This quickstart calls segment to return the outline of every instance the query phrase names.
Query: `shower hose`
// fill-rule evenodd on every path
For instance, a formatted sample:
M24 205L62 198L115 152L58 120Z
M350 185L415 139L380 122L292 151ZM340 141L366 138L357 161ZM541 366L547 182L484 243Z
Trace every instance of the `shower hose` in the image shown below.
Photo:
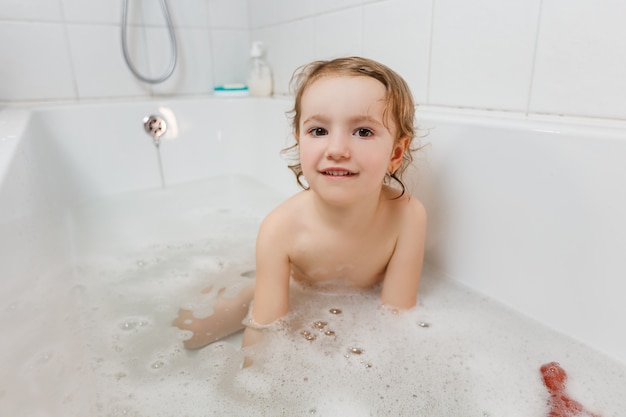
M160 0L161 7L168 29L171 51L171 58L168 66L164 74L156 78L149 78L141 75L132 63L129 54L127 44L127 20L128 16L129 0L123 0L121 32L123 56L128 67L135 77L144 82L152 84L160 83L168 79L172 74L175 68L177 60L177 51L175 34L169 11L165 0Z

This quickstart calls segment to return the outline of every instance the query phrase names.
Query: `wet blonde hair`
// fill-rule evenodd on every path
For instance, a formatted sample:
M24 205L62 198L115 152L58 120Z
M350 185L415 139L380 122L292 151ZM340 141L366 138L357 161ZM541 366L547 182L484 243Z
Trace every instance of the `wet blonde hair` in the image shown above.
M402 77L385 65L367 58L353 56L334 59L315 61L300 67L295 71L290 82L290 88L295 96L294 106L290 113L296 143L284 149L283 153L295 153L294 163L288 166L295 174L297 182L304 189L308 188L300 181L303 174L301 164L298 157L302 97L307 88L320 78L331 76L364 76L376 79L386 88L385 99L386 103L383 115L385 122L390 116L396 127L394 143L398 143L399 138L409 137L409 145L403 156L403 160L399 168L394 172L388 173L385 182L390 183L393 179L400 185L404 194L405 186L402 180L402 174L413 160L412 151L416 150L411 146L416 135L416 127L414 123L415 113L415 103L409 87Z

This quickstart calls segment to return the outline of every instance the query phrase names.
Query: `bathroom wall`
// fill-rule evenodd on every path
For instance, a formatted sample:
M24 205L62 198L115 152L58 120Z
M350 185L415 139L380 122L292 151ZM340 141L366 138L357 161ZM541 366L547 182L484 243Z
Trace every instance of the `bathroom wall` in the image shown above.
M67 100L105 98L147 97L151 95L190 94L205 94L211 92L214 84L245 80L249 36L246 0L198 0L168 1L178 40L179 60L173 76L163 84L152 86L136 80L124 63L121 45L121 22L122 0L0 0L0 101ZM155 78L164 73L169 61L170 49L166 26L158 0L129 0L128 29L128 46L134 63L141 73Z
M172 79L154 88L136 80L124 65L120 44L121 0L0 0L0 101L64 100L178 94L209 94L215 84L245 80L249 42L255 38L267 42L268 59L275 69L276 93L287 93L289 77L296 67L312 59L357 54L379 59L399 71L409 82L419 103L435 106L487 109L512 112L565 115L626 120L626 39L621 17L626 15L626 3L618 0L425 0L201 0L168 1L179 38L180 61ZM129 36L130 51L138 68L155 76L166 68L169 47L158 0L131 0Z
M349 54L360 54L383 61L399 71L409 82L419 103L437 106L459 107L620 119L626 119L626 34L621 16L626 15L626 3L619 0L393 0L384 1L351 0L250 0L248 13L253 37L268 42L269 59L276 68L277 91L285 91L289 75L294 67L313 58L324 58Z

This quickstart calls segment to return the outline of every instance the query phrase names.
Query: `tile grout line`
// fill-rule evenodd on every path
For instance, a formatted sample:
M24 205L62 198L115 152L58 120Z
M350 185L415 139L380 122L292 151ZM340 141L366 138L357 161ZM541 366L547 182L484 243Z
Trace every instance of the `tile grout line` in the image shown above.
M536 66L537 60L537 53L539 42L539 37L541 29L542 18L543 12L543 0L540 0L537 21L537 27L535 32L535 36L531 63L530 80L527 95L526 106L525 113L527 118L530 113L531 103L533 90L534 86Z

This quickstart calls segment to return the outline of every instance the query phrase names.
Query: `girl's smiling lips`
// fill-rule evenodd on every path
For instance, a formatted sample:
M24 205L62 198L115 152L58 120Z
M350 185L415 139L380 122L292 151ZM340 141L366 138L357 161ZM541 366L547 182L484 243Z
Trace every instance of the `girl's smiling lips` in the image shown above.
M344 168L338 167L331 167L327 168L321 169L318 171L325 176L341 178L350 177L357 175L353 172Z

